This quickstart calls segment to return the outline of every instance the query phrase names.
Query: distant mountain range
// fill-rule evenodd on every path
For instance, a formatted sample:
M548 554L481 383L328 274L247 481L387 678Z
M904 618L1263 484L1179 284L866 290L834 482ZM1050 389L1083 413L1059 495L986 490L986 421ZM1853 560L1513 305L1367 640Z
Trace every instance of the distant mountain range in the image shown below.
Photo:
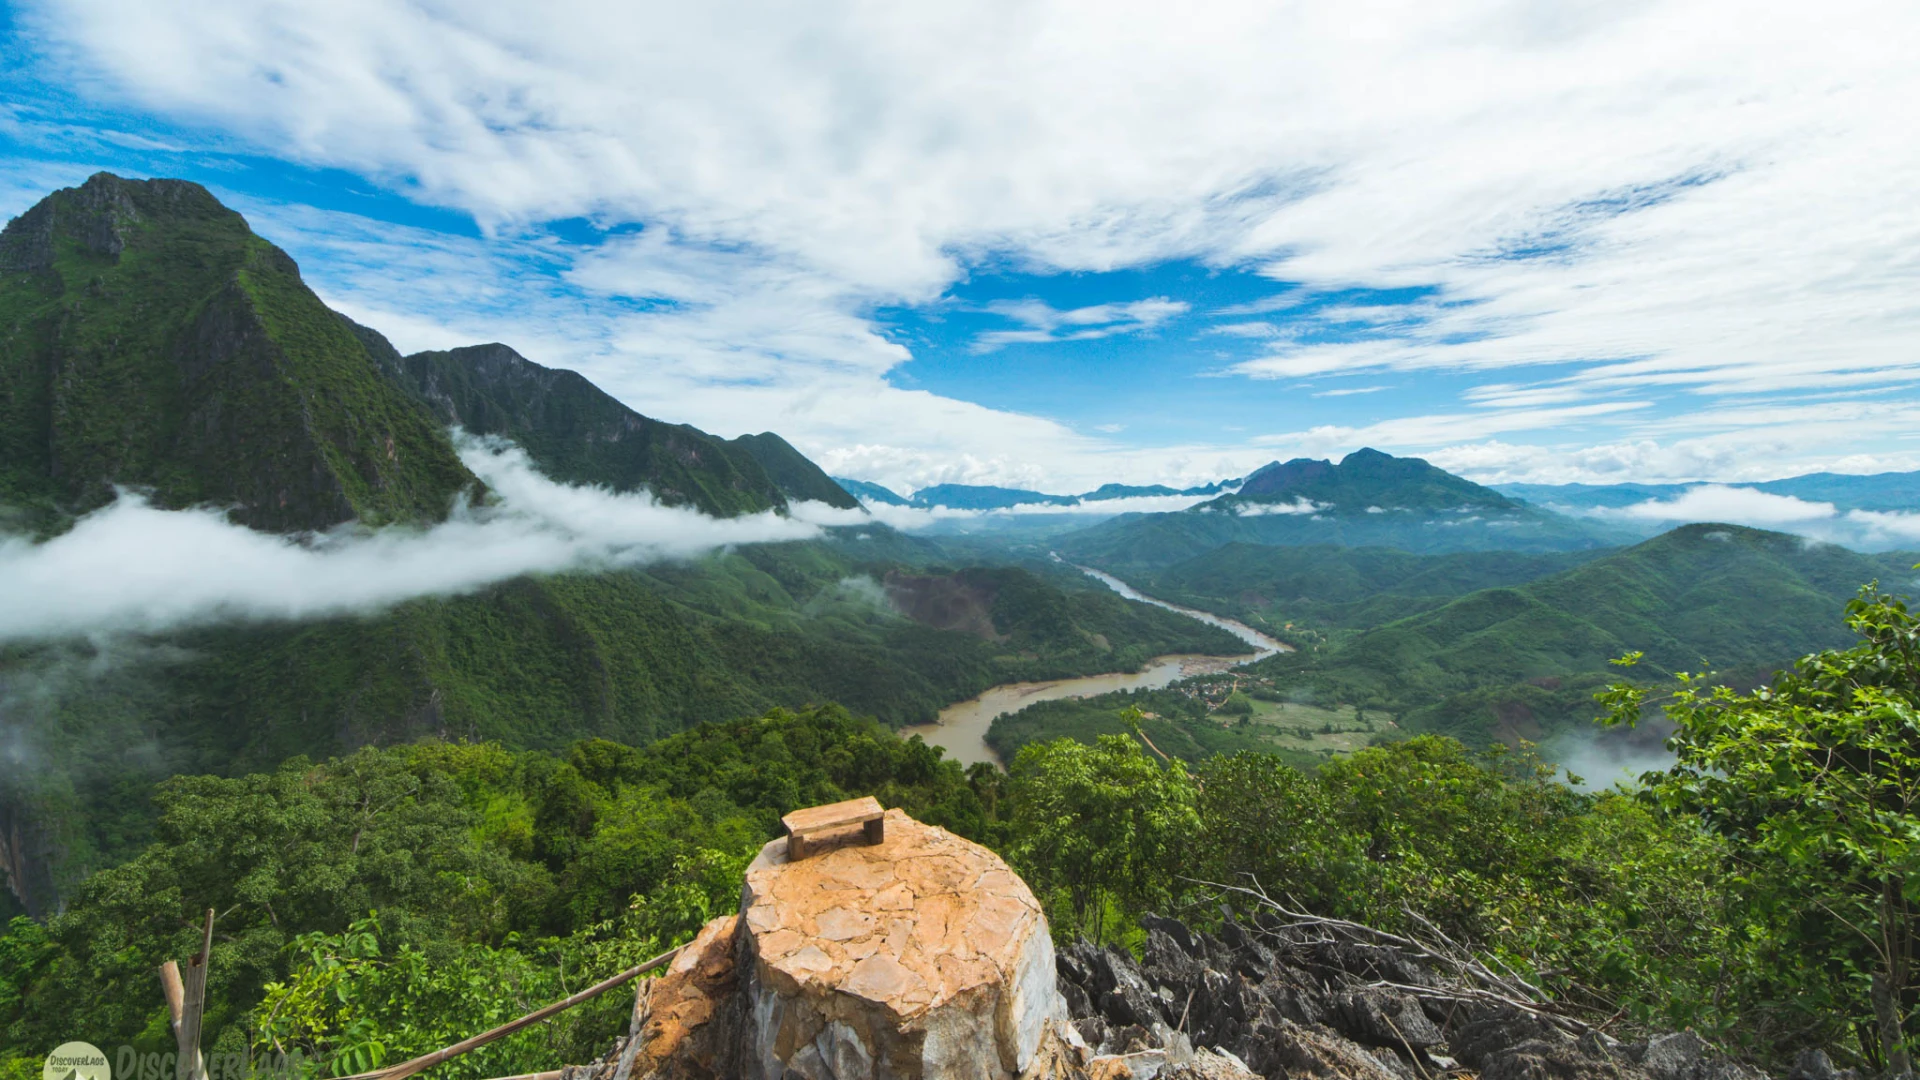
M1920 472L1896 472L1862 475L1821 472L1764 482L1734 483L1723 485L1834 505L1837 510L1920 511ZM1705 482L1677 484L1507 484L1493 485L1496 491L1543 506L1569 509L1622 508L1653 500L1671 500Z
M1314 512L1332 516L1417 512L1488 513L1505 514L1520 510L1518 504L1495 491L1446 472L1418 458L1399 458L1366 447L1335 462L1304 458L1272 463L1251 474L1236 492L1206 504L1207 509L1243 513L1280 504L1311 507Z
M1224 480L1189 488L1175 488L1162 485L1130 485L1108 483L1092 491L1077 495L1051 494L1030 490L980 485L950 484L933 485L917 490L909 499L879 484L842 477L834 477L840 486L865 501L892 506L986 511L1010 509L1021 506L1046 506L1071 507L1138 497L1213 495L1237 486L1240 480Z
M1717 524L1694 524L1556 571L1553 559L1476 565L1456 557L1387 558L1363 552L1236 552L1233 558L1254 564L1235 576L1259 591L1239 602L1255 601L1267 619L1295 618L1336 629L1331 646L1270 658L1255 668L1305 692L1396 712L1409 727L1453 733L1471 742L1537 738L1598 714L1592 691L1621 674L1607 662L1631 650L1646 653L1641 680L1707 667L1748 685L1805 653L1854 639L1842 619L1845 603L1861 586L1876 579L1895 592L1913 586L1913 553L1863 554L1781 533ZM1368 593L1404 604L1404 616L1367 625L1325 615L1322 583L1297 579L1305 571L1351 578L1339 594L1365 603ZM1222 590L1217 555L1166 572L1164 580L1214 592ZM1469 592L1458 588L1477 579L1486 585Z
M1124 575L1148 573L1231 544L1377 546L1412 552L1489 551L1578 551L1628 543L1640 538L1633 530L1545 511L1421 461L1363 448L1337 462L1308 459L1272 463L1250 475L1236 490L1179 512L1123 515L1054 539L1060 553Z

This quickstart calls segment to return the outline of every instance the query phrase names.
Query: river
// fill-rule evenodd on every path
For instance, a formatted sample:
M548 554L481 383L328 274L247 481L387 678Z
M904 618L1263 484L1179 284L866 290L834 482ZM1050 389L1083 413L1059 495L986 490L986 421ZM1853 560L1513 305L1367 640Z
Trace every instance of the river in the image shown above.
M1075 566L1125 598L1168 609L1231 632L1255 650L1245 655L1225 657L1173 654L1152 658L1139 672L1100 674L1067 679L999 684L973 698L945 707L935 723L902 728L901 737L919 735L928 743L946 748L948 758L967 765L977 762L1002 764L985 739L993 720L1000 715L1018 711L1039 701L1090 697L1122 690L1162 688L1181 678L1225 670L1290 649L1286 645L1238 621L1164 602L1141 594L1116 577L1094 569Z

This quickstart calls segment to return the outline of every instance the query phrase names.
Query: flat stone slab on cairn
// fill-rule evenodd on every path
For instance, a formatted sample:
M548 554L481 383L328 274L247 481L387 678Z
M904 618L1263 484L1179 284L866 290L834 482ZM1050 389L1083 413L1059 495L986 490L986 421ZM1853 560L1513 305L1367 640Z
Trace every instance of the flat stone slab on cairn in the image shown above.
M1057 987L1054 956L1043 911L1023 881L988 849L890 809L881 844L847 843L789 862L785 838L767 844L747 871L738 923L716 920L702 934L697 952L712 957L731 939L731 972L690 956L652 990L655 1003L677 1002L678 1024L658 1015L650 1021L638 1077L712 1076L733 1080L1008 1080L1027 1070L1050 1025L1064 1023L1068 1013ZM689 1031L683 1019L712 1016L706 1031ZM692 1007L688 999L727 998Z

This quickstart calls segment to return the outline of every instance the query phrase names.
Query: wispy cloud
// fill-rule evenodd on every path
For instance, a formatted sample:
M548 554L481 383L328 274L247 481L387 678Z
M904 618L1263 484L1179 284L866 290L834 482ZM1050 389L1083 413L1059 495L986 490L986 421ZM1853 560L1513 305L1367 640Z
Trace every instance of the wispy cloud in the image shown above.
M1393 445L1398 446L1443 445L1450 442L1478 439L1507 432L1549 429L1648 407L1649 402L1605 402L1564 408L1520 409L1480 413L1434 414L1390 419L1364 426L1325 425L1301 431L1259 436L1252 441L1259 445L1296 447L1325 454L1344 447Z
M1311 396L1318 397L1340 397L1369 394L1391 389L1389 385L1373 385L1371 386L1340 388L1316 392Z
M1101 304L1066 310L1056 309L1039 300L1001 301L988 304L986 310L1022 325L1023 329L985 332L975 337L974 350L986 352L1011 344L1093 340L1117 335L1148 332L1191 309L1187 302L1156 297L1139 301Z

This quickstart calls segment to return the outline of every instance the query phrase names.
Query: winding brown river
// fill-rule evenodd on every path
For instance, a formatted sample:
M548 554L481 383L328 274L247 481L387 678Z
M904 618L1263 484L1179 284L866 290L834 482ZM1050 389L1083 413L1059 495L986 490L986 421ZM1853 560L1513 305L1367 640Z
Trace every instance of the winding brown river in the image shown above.
M1000 684L973 698L946 707L934 723L902 728L901 737L919 735L928 743L946 748L948 757L965 765L980 762L1002 764L985 739L993 720L1000 715L1017 712L1036 702L1072 698L1085 698L1122 690L1161 688L1188 676L1221 671L1286 650L1290 647L1239 622L1145 596L1117 578L1097 570L1075 566L1126 598L1174 611L1233 633L1255 650L1245 655L1226 657L1173 654L1152 658L1139 672L1102 674L1057 680Z

